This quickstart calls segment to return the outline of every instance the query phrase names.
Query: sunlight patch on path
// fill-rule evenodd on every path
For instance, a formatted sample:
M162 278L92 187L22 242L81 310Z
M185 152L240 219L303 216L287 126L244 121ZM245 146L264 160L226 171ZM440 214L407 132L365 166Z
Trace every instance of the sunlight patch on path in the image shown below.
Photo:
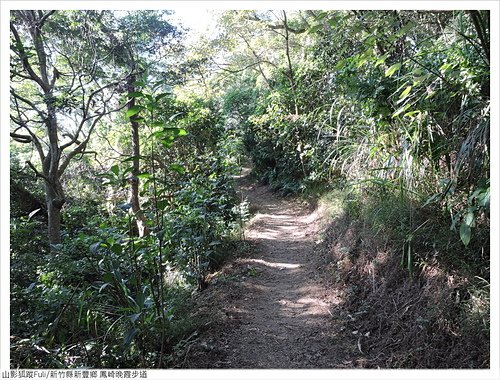
M277 263L270 262L260 259L247 259L242 262L249 263L257 263L262 264L269 267L276 268L281 269L279 270L286 269L294 269L302 267L302 264Z
M258 212L252 219L253 222L258 221L264 219L264 220L269 219L274 220L272 219L285 220L287 219L292 220L293 218L293 216L289 215L279 215L262 213Z
M308 315L312 316L327 315L333 316L330 310L330 304L335 304L339 302L332 302L328 303L318 298L308 296L304 296L296 300L281 298L277 303L281 306L282 310L286 315L294 317L299 316L297 315L304 316Z

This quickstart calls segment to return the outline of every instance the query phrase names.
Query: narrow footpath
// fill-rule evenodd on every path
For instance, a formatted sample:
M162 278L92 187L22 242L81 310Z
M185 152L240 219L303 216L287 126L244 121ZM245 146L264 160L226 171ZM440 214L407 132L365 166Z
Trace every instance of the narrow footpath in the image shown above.
M349 349L337 337L339 330L334 309L340 302L338 295L321 277L327 261L315 248L320 238L320 224L321 212L296 201L283 199L274 194L268 187L255 184L244 174L239 180L239 186L245 198L249 201L253 216L244 233L250 248L248 253L237 258L225 266L215 281L198 299L201 311L211 313L214 320L200 336L186 357L184 367L189 368L335 368L350 367L345 354Z

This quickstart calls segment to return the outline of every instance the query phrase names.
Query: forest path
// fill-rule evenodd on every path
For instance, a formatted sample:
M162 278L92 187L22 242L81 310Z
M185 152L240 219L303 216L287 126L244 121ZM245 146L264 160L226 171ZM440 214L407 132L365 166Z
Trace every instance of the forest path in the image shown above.
M218 315L217 322L210 324L200 337L196 346L186 358L185 366L189 368L321 368L344 367L346 352L336 338L339 329L333 309L340 301L334 289L328 286L321 276L327 261L314 249L320 235L320 224L321 212L293 200L286 200L275 195L268 187L253 183L244 172L239 181L239 187L255 214L244 231L251 250L245 255L237 258L224 267L214 284L200 294L198 301L201 309L209 307L211 316Z

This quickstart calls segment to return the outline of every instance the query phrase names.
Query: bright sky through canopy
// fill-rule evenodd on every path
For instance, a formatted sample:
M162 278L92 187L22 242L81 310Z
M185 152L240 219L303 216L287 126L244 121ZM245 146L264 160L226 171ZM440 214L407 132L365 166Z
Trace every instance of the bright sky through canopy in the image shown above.
M171 9L175 12L170 18L177 23L178 22L191 30L191 34L196 34L205 31L208 26L212 20L212 15L210 10L191 7L182 7Z

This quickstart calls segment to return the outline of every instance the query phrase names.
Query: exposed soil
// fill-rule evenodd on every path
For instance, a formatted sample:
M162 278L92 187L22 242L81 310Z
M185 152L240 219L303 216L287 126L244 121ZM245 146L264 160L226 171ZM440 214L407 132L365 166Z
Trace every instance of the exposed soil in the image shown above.
M401 258L400 243L390 241L390 234L376 234L361 220L353 219L348 215L339 215L327 221L322 212L296 200L279 198L268 187L256 184L244 173L238 181L242 194L249 202L253 217L244 231L249 250L244 254L239 254L212 277L209 287L194 298L194 317L208 320L186 343L180 366L186 368L489 368L488 328L484 321L488 314L487 297L468 297L467 278L441 268L438 263L429 263L411 277L400 264Z
M246 228L245 235L250 247L248 253L229 262L214 278L210 286L196 298L198 312L212 319L189 349L182 366L188 368L330 368L353 367L347 358L353 356L353 343L340 339L343 327L336 321L339 317L335 309L340 302L339 293L321 276L328 261L315 247L318 243L321 212L295 200L286 200L275 195L268 187L255 184L244 175L240 180L240 189L248 200L254 215Z

